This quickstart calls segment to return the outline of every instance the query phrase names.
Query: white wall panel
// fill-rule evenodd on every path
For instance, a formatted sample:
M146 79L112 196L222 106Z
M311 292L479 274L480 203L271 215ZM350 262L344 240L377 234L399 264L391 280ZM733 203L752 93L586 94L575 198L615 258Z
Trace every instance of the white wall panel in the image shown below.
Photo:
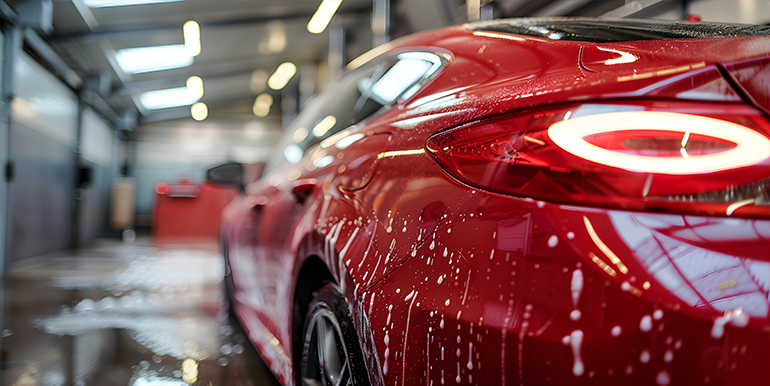
M701 16L703 21L711 21L756 24L764 24L770 22L770 0L699 0L688 3L688 13Z
M113 168L113 156L116 140L116 136L114 130L95 112L90 108L85 108L83 112L82 119L81 147L80 151L83 158L105 168Z
M15 96L11 105L12 109L11 113L12 119L71 149L75 149L77 138L77 113L78 107L75 95L69 88L24 52L16 56L14 63L14 72L13 92Z

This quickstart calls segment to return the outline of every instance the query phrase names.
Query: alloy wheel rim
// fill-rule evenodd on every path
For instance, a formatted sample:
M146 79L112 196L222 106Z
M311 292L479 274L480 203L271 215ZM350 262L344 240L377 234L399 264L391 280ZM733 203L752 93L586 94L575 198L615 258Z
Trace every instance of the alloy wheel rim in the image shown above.
M345 347L343 343L341 331L336 318L332 312L324 308L319 308L311 314L305 334L302 354L301 373L303 385L322 386L339 386L352 385L352 381Z

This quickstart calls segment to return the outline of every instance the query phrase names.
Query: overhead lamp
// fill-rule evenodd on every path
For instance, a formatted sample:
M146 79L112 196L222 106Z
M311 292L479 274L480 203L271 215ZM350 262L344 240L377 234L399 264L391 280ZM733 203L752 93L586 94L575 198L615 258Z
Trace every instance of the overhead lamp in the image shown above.
M85 5L91 8L120 7L121 6L144 5L162 3L179 2L185 0L84 0Z
M325 30L343 0L323 0L307 25L307 30L314 34L319 34Z
M149 91L140 95L140 101L143 107L149 110L154 110L191 105L200 99L200 97L193 94L186 86L177 88Z
M254 103L252 111L255 116L260 117L266 117L269 113L274 100L270 94L264 93L257 96Z
M278 66L274 73L270 76L267 83L270 88L274 90L279 90L285 87L293 76L294 76L297 70L296 65L290 62L285 62Z
M187 79L186 84L186 88L187 86L189 92L193 95L199 99L204 95L204 91L203 82L201 78L197 76L192 76Z
M185 44L184 44L186 52L191 56L195 56L199 55L201 51L200 34L200 29L199 24L195 21L191 20L184 23L183 28L184 40Z
M190 66L193 62L193 57L186 52L185 45L177 45L155 46L148 47L130 48L118 50L115 55L118 64L121 70L127 74L134 74L165 70Z
M313 128L312 133L315 137L320 138L324 136L328 131L334 127L337 121L335 116L329 115L322 120Z
M208 115L208 109L206 104L202 102L196 102L191 107L191 115L194 120L198 121L202 121L206 119Z

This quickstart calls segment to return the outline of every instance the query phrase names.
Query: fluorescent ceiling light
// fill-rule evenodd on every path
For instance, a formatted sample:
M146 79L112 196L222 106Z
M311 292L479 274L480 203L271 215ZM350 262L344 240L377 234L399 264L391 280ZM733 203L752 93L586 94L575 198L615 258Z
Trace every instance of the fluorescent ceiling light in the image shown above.
M268 85L271 89L275 90L279 90L286 86L286 85L295 74L297 69L296 65L290 62L285 62L278 66L278 67L268 80Z
M255 102L253 106L253 114L259 117L266 117L269 113L274 100L270 94L263 93L256 97Z
M199 55L201 51L200 34L200 29L199 24L195 21L191 20L184 23L183 28L183 32L186 52L191 56L195 56Z
M202 102L196 102L191 107L191 115L194 120L198 121L202 121L206 119L208 115L208 109L206 104Z
M307 25L307 30L312 33L319 34L325 30L341 3L343 0L324 0L316 11Z
M190 93L195 96L199 99L204 95L204 91L203 82L201 78L197 76L191 76L186 80L186 85Z
M328 131L334 127L337 121L333 115L329 115L322 120L313 128L312 132L315 137L320 138L325 135Z
M164 3L184 1L185 0L84 0L84 3L90 8L116 7L120 6L143 5L160 3Z
M176 45L158 46L122 49L116 52L116 59L122 71L127 74L134 74L165 70L190 66L194 62L193 57L186 52L185 45Z
M141 94L140 99L141 104L148 110L154 110L191 105L201 98L192 92L186 87L181 87L177 88L151 91Z

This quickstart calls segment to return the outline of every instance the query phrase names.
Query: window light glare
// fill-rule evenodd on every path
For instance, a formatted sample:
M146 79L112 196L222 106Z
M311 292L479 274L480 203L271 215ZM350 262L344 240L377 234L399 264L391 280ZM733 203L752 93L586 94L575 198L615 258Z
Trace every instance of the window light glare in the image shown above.
M140 99L141 104L148 110L153 110L190 105L198 101L200 98L195 95L186 87L149 91L141 94Z
M200 29L199 24L195 21L191 20L184 23L183 27L183 31L185 44L184 44L186 52L191 56L195 56L199 55L201 51L200 34Z
M202 102L196 102L191 107L191 115L193 119L197 121L201 121L205 120L208 116L208 109L206 104Z
M85 5L91 8L120 7L121 6L144 5L162 3L179 2L185 0L84 0Z
M333 128L337 121L335 116L329 115L322 120L313 128L312 132L315 137L319 138L323 136L332 128Z
M253 108L253 114L258 117L266 117L269 113L274 100L270 94L264 93L257 96L254 103Z
M324 0L319 6L307 25L307 30L314 34L319 34L325 30L343 0Z
M184 45L175 45L144 47L121 49L116 52L116 59L122 71L127 74L134 74L165 70L190 66L193 62L193 57L188 54Z
M186 82L186 86L191 94L192 95L199 99L204 95L204 91L203 82L201 78L197 76L190 76Z
M285 87L291 79L295 74L297 70L296 65L290 62L284 62L276 68L275 72L270 76L267 83L270 88L274 90L279 90Z
M381 77L372 87L371 92L384 104L388 104L392 103L410 86L423 76L432 65L428 62L418 59L403 59L398 62Z

